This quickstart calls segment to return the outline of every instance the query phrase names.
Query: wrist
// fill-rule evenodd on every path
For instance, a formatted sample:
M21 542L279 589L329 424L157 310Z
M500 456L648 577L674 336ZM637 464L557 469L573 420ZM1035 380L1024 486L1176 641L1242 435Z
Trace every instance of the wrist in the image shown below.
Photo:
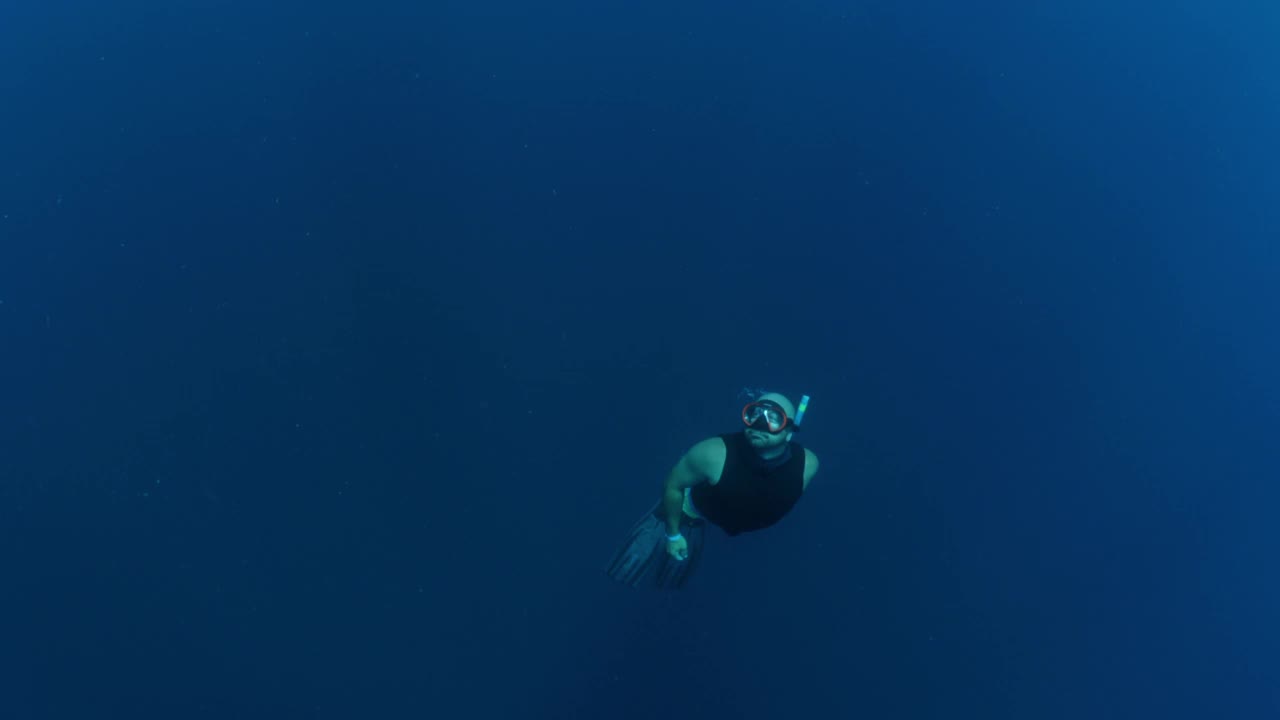
M676 533L667 535L667 542L674 542L684 538L681 533L677 531Z

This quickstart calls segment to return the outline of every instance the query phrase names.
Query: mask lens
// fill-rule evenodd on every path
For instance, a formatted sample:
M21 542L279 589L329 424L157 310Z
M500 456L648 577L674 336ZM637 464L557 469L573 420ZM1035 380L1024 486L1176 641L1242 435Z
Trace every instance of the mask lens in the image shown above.
M757 402L748 404L743 410L743 420L745 425L751 428L771 433L779 433L786 425L788 420L784 411L777 404L767 402Z

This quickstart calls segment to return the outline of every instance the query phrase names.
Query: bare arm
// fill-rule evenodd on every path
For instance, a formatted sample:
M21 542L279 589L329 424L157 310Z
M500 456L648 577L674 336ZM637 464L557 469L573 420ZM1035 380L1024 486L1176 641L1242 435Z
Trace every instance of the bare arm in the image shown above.
M663 504L668 536L679 534L684 502L684 493L686 489L707 481L718 479L719 469L715 464L717 448L720 456L720 468L723 464L724 444L719 438L712 438L700 442L688 451L673 468L664 484Z
M819 467L818 458L812 451L805 449L806 459L803 480L803 486L806 490L811 480L817 472Z

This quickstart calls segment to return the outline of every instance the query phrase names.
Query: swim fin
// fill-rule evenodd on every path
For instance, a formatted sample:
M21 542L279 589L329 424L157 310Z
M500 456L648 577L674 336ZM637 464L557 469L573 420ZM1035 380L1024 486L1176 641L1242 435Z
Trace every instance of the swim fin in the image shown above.
M681 531L688 544L688 557L682 561L674 559L666 552L666 523L659 503L633 526L625 541L606 568L606 574L618 581L634 587L650 583L661 589L677 589L683 586L694 570L700 558L705 536L705 521L692 519L686 516L682 518Z

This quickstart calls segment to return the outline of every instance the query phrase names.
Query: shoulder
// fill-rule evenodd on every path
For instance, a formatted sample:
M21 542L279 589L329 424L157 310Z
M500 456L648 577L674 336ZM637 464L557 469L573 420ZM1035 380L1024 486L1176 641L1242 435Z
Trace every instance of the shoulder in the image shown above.
M718 481L724 466L727 454L727 446L721 437L717 436L702 440L694 445L686 454L684 460L701 475L709 479L714 483Z
M807 488L811 480L816 474L819 468L819 462L817 456L810 450L806 448L804 450L805 455L804 474L804 487Z

